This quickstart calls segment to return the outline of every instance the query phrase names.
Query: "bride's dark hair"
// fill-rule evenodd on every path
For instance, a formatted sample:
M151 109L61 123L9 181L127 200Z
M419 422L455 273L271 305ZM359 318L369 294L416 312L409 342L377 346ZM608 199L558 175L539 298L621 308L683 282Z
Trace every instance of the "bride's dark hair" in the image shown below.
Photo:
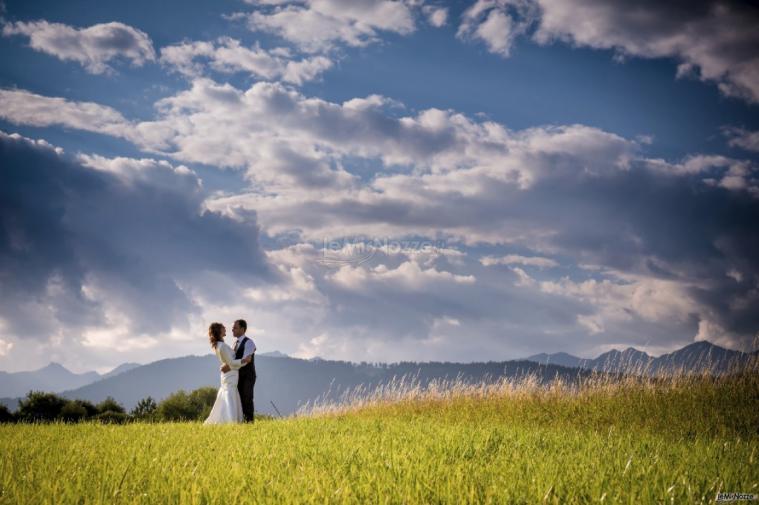
M213 322L209 327L208 334L210 343L213 348L216 348L217 342L223 341L223 337L221 336L223 324L217 322Z

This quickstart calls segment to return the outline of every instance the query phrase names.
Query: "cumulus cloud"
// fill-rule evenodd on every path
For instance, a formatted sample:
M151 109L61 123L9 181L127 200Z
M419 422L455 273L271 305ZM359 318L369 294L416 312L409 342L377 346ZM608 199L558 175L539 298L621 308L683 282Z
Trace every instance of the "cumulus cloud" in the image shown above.
M348 265L343 266L335 273L328 276L330 280L346 288L353 289L366 289L367 284L374 283L392 284L406 290L415 291L420 290L440 282L473 283L477 280L473 275L458 275L445 271L439 271L434 268L422 269L418 263L412 261L407 261L394 269L388 269L387 265L381 264L371 270L361 266L355 267Z
M571 1L537 0L541 11L540 24L533 37L540 43L563 40L579 46L616 50L620 55L650 58L674 58L680 61L678 76L694 74L702 80L716 83L724 94L741 98L751 102L759 102L759 57L755 49L759 44L759 32L755 29L759 22L759 9L745 2L708 0L684 4L643 0L634 2L608 2L600 0L575 0Z
M118 137L127 138L131 129L131 125L120 112L110 107L90 102L74 102L58 97L49 97L32 93L25 90L11 89L0 89L0 103L3 107L0 111L0 117L13 123L40 126L58 125L88 131L103 133Z
M111 107L91 102L71 101L61 97L49 97L18 89L0 89L0 117L12 123L42 127L49 126L60 126L109 135L127 140L149 151L153 151L168 148L161 140L167 133L164 126L159 122L151 122L146 124L136 123L127 119L118 111Z
M501 257L486 256L480 259L480 262L484 265L488 266L495 265L509 265L514 264L544 268L550 268L558 266L558 263L552 259L535 256L528 257L514 254Z
M405 35L415 31L414 13L410 5L404 2L385 0L294 0L278 2L247 2L256 5L256 11L234 17L245 17L250 30L273 33L294 44L302 50L311 53L328 51L341 44L357 47L365 46L378 40L379 33L385 32ZM442 14L437 14L435 19L439 21Z
M747 151L755 152L759 152L759 131L751 131L741 128L729 127L723 129L723 133L728 137L728 144L733 147L738 147Z
M190 89L157 102L159 116L156 120L140 122L127 129L139 147L160 150L178 160L246 169L250 179L267 185L268 189L287 192L294 196L305 189L319 187L324 205L341 196L337 190L359 189L359 178L345 169L345 162L352 157L377 159L386 167L415 165L424 178L410 177L405 174L376 178L374 194L363 190L360 197L369 206L380 191L423 194L412 187L420 183L440 194L463 195L484 189L477 185L462 185L454 179L461 177L487 185L490 179L525 189L543 177L575 174L575 166L582 164L585 176L602 176L612 170L624 170L638 148L638 143L601 130L580 125L538 128L514 132L494 122L477 122L453 111L431 109L407 116L397 116L395 102L376 96L350 100L340 104L305 96L281 84L260 82L243 91L228 84L218 84L208 79L196 79Z
M722 157L694 156L675 164L641 157L637 143L591 128L579 126L536 128L514 132L495 124L480 124L446 111L423 111L416 117L393 118L383 112L385 125L399 124L373 131L374 145L386 145L382 152L371 150L362 137L371 131L367 127L335 128L340 120L339 108L310 100L309 105L332 111L329 131L362 132L362 136L341 136L340 144L308 125L319 113L302 114L302 120L290 122L314 143L329 146L331 150L376 157L389 167L398 159L415 167L414 173L379 174L362 186L350 186L309 196L310 191L292 188L270 195L255 192L216 198L207 203L213 208L234 214L237 208L256 208L265 227L273 233L298 229L302 237L317 241L322 237L367 233L376 236L407 234L434 236L442 230L472 246L479 242L526 245L553 254L565 254L579 263L594 263L633 273L647 279L677 279L678 295L691 302L678 321L693 337L695 321L686 314L698 314L726 330L736 346L744 345L758 323L738 304L728 308L716 303L717 291L736 299L747 296L755 289L757 266L745 255L757 238L749 224L757 209L750 191L734 177L748 177L736 168L747 163ZM407 150L394 141L396 128L419 126L416 148ZM723 282L727 266L737 264L753 272L740 288ZM594 318L596 330L630 323L631 319L600 317ZM289 112L299 111L295 103L277 99L277 103ZM430 141L427 154L417 155L423 139ZM592 311L586 307L582 320L588 328ZM684 206L691 214L672 211L670 205ZM504 260L513 264L530 262L513 256ZM654 322L641 311L636 320ZM720 209L718 215L703 213L708 209ZM725 246L716 251L711 244L722 242ZM443 137L436 137L435 132L447 132Z
M333 65L331 60L323 56L317 56L296 60L291 57L289 50L282 48L266 51L257 44L252 48L243 47L238 40L227 37L222 37L214 42L197 41L193 42L184 42L162 48L160 60L166 66L189 77L198 77L206 73L207 67L222 73L246 72L259 79L272 80L280 80L298 85L318 77Z
M526 1L520 0L478 0L461 15L461 23L457 32L457 37L463 40L478 40L484 43L490 52L506 57L510 56L512 46L515 39L526 32L534 17L535 9L533 5Z
M673 58L678 61L677 77L693 75L704 81L716 83L722 93L754 103L759 102L759 58L755 49L759 44L759 9L748 3L729 0L705 0L686 4L645 0L610 2L602 0L479 0L463 13L457 35L462 39L483 41L490 52L507 57L516 38L521 35L529 36L540 45L560 41L579 47L615 50L618 59L629 57L656 58Z
M196 191L202 188L202 182L193 171L183 165L175 166L165 160L157 160L150 158L137 159L124 157L108 158L99 155L79 153L75 159L86 167L102 171L116 176L127 186L133 186L137 184L148 184L153 187L159 187L174 191L178 190L185 191L189 187L182 185L177 185L177 181L188 179L194 182L196 188L191 188Z
M128 160L82 155L77 159L52 146L17 135L0 134L0 157L3 161L0 188L0 271L3 282L0 313L4 333L17 339L33 338L52 360L55 353L70 358L79 350L92 357L85 348L109 348L127 351L164 344L162 355L171 355L170 345L180 345L203 330L202 309L193 293L210 289L221 302L233 295L228 285L253 285L277 281L259 246L255 214L251 212L243 223L203 209L204 192L198 176L190 169L154 159ZM110 363L119 358L102 356L95 361Z
M432 109L409 113L401 104L377 95L335 103L307 96L282 84L259 82L244 90L198 78L190 88L157 102L157 119L134 124L134 130L154 135L135 138L137 147L155 149L179 162L243 168L250 186L241 192L206 196L202 206L236 222L244 222L249 211L269 236L295 240L306 259L298 263L290 252L277 255L278 271L292 280L284 287L250 290L250 301L276 300L299 308L325 346L344 358L361 347L350 338L364 339L377 349L402 349L415 338L425 338L432 354L444 356L447 326L432 322L454 317L467 332L482 332L481 349L499 349L498 335L507 335L526 350L540 342L553 349L561 338L600 346L611 333L637 343L641 332L673 347L697 336L699 321L706 321L735 347L746 348L759 324L750 307L756 302L759 268L752 253L759 245L755 228L758 201L751 192L754 169L750 161L698 154L676 162L646 158L642 142L583 125L544 126L515 131L493 121L473 119L455 111ZM369 262L326 273L315 249L325 239L358 235L373 237L430 237L447 239L446 254L376 253ZM654 300L676 296L684 304L660 313L640 300L650 291ZM593 267L595 286L573 275L562 281L571 263ZM491 262L467 257L466 251L488 243ZM370 176L354 174L356 162L376 167ZM268 321L277 320L275 307L269 306L257 314ZM437 289L415 297L430 279ZM603 295L584 295L586 291L606 293L614 303L604 305ZM528 267L544 267L537 279ZM549 263L560 256L561 266Z
M600 280L593 279L577 282L565 277L557 281L530 282L544 293L573 298L590 303L596 313L591 317L585 316L585 321L592 321L597 329L603 329L602 324L616 320L631 320L636 316L651 321L674 321L687 322L697 311L695 304L688 293L687 286L680 282L607 271L607 277Z
M704 183L708 185L720 187L727 190L746 193L754 198L759 198L759 167L753 161L735 159L719 155L692 155L677 163L670 163L660 159L652 159L646 161L649 167L665 175L680 175L697 174L701 176Z
M113 73L113 68L108 64L112 59L121 58L128 60L135 66L141 66L148 61L154 61L156 56L150 37L142 31L119 22L102 23L85 28L77 28L59 23L52 23L41 21L8 23L3 26L2 31L4 36L22 35L28 37L30 47L38 51L46 53L65 61L74 61L79 63L89 72L94 74Z
M445 26L447 22L449 13L447 8L443 7L436 6L430 5L426 5L421 8L427 17L428 22L433 26L439 28Z
M2 339L0 339L0 357L5 356L7 355L14 346L13 342L8 342Z

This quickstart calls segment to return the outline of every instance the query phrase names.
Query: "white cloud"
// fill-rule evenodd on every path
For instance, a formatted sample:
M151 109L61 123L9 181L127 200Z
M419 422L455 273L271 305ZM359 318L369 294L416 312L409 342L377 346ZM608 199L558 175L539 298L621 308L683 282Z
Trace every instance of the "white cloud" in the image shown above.
M591 316L580 314L577 317L577 323L581 326L588 330L592 334L598 334L604 332L604 327L599 317L595 316Z
M72 102L63 98L42 96L24 90L0 89L0 117L15 124L22 124L36 126L45 126L58 125L88 131L102 133L118 137L135 139L131 133L132 125L116 109L91 102Z
M467 332L482 331L482 348L497 349L496 334L533 344L540 338L601 338L609 332L633 336L632 323L652 324L648 332L668 332L662 339L693 337L695 328L691 312L727 327L726 314L693 294L717 292L711 272L735 288L733 280L725 277L726 266L752 272L735 251L745 246L740 230L745 218L737 219L727 233L708 224L735 220L730 201L708 183L691 192L682 190L698 180L750 176L730 169L741 161L719 156L692 156L679 163L643 158L640 142L584 125L546 126L514 131L493 121L477 120L450 110L431 109L411 112L389 98L374 95L338 103L307 96L280 83L259 82L244 90L198 78L190 88L156 103L157 119L138 123L122 121L122 130L131 130L136 145L183 163L199 163L244 169L250 186L237 193L210 195L202 204L214 214L243 223L253 210L264 233L319 244L326 238L358 236L379 237L435 237L447 240L448 246L420 254L411 246L392 252L377 251L369 263L333 270L318 264L319 250L305 244L266 255L287 281L279 286L256 286L239 296L253 303L267 333L283 326L290 351L297 348L297 327L276 314L285 305L288 313L302 311L300 323L309 327L309 336L328 335L327 345L337 353L363 352L355 337L388 353L413 348L411 343L384 345L381 338L407 339L424 335L426 348L445 356L436 339L445 335L442 325L431 330L435 318L454 317ZM618 277L591 282L534 279L518 265L551 268L551 257L572 258L579 265L614 265L641 277L630 281ZM490 268L465 252L483 243L510 246L490 257L511 269ZM151 159L131 161L127 169L115 161L101 164L100 169L139 174L141 163L162 174L162 163ZM670 211L680 201L690 209L709 207L716 215L687 217ZM351 171L356 160L374 167L370 177L359 177ZM683 235L694 226L692 220L707 224L704 233ZM727 240L724 252L710 257L719 238ZM507 255L507 251L534 250L539 256ZM728 328L734 343L744 338L738 329ZM644 201L647 213L631 212L639 203ZM704 206L694 206L697 198L706 198Z
M429 5L425 5L422 9L426 15L429 23L433 26L439 28L445 26L447 22L449 13L447 8Z
M516 267L511 267L510 270L517 276L517 280L514 284L519 287L527 287L534 286L535 282L522 268Z
M243 47L238 40L227 37L222 37L213 42L184 42L162 48L160 62L176 71L190 77L199 77L206 73L206 66L218 72L227 73L246 72L257 78L268 80L280 80L298 85L316 78L334 65L331 60L323 56L318 56L295 60L291 58L288 51L276 50L267 51L256 45L252 48Z
M320 188L319 201L329 202L331 198L345 198L344 190L354 190L356 198L370 205L383 198L382 193L403 199L439 198L449 195L469 197L486 191L494 183L526 189L544 178L566 175L603 176L611 169L626 169L639 144L599 129L578 125L533 128L514 132L495 122L477 122L453 111L429 109L412 116L395 117L384 110L395 102L376 95L339 104L305 96L278 83L258 82L244 92L228 84L218 84L208 79L195 79L191 88L155 103L160 116L154 121L132 122L110 107L42 96L19 90L0 90L1 117L15 123L46 126L55 124L127 138L146 151L166 154L180 161L248 169L248 176L272 189L301 197L308 188ZM343 162L349 157L378 159L385 167L415 165L418 173L378 177L372 183L374 191L360 190L357 177L346 171Z
M730 348L734 345L734 335L727 331L719 324L709 319L700 319L698 325L698 331L693 341L707 341L712 343Z
M663 174L678 176L689 175L700 175L703 182L708 185L718 187L737 192L744 192L755 198L759 198L759 166L749 160L740 160L718 155L692 155L685 158L681 163L670 163L660 159L650 159L645 161L649 168Z
M414 15L411 8L404 2L385 0L307 0L257 4L254 12L245 15L250 29L273 33L296 45L302 50L308 52L324 52L332 49L339 44L345 44L349 46L365 46L378 40L379 32L387 32L405 35L415 31Z
M723 133L729 138L728 142L731 147L738 147L748 151L759 152L759 131L751 131L740 128L724 128Z
M147 333L135 335L132 329L133 324L129 317L121 310L119 301L112 298L106 287L99 285L95 276L90 276L86 284L82 285L81 289L84 296L88 299L101 305L102 309L102 318L98 323L86 327L81 330L80 338L82 346L98 349L102 351L107 350L119 352L138 351L155 348L162 342L166 341L165 335L159 335L165 337L159 340L159 336Z
M618 61L627 57L658 58L673 58L678 61L677 78L692 75L704 81L716 83L722 93L754 103L759 102L759 56L754 48L759 46L759 16L754 8L736 1L709 1L684 4L646 0L634 2L610 2L606 0L478 0L462 14L457 37L463 40L480 40L491 52L507 58L517 37L530 35L533 40L540 44L562 41L578 47L615 50Z
M534 37L540 44L562 39L575 45L601 49L614 49L622 56L632 56L648 58L675 58L681 62L677 76L696 74L701 80L715 82L724 94L742 98L750 102L759 102L759 54L755 49L759 44L759 33L756 29L759 17L754 9L739 2L725 1L698 2L692 5L667 2L646 1L640 2L609 2L605 0L536 0L540 7L540 22Z
M416 291L429 288L430 285L447 282L469 284L476 282L475 275L460 275L445 271L440 271L433 268L424 269L414 261L406 261L393 270L382 264L372 269L361 266L354 267L350 265L344 265L336 272L325 277L344 288L353 289L370 289L370 285L378 283L395 285L407 290Z
M521 0L478 0L461 15L462 20L457 32L457 37L463 40L479 40L484 42L490 52L505 57L509 57L515 39L526 32L534 18L534 5L527 1Z
M742 282L743 278L743 274L739 271L733 268L726 272L726 275L734 280L739 283Z
M21 142L27 144L32 147L43 150L48 150L58 155L62 155L64 152L63 148L51 144L43 139L34 139L23 136L17 133L13 133L9 134L1 130L0 131L0 139L10 141Z
M691 156L679 163L639 158L640 144L605 131L581 125L537 127L514 132L493 121L479 122L452 111L430 109L403 116L394 112L404 110L394 101L376 95L339 104L305 96L278 83L258 82L245 91L206 79L195 79L191 88L157 102L158 119L133 123L110 107L42 96L19 90L0 90L1 116L12 122L42 126L58 124L127 138L145 151L163 154L179 161L245 169L253 186L267 189L234 195L221 195L208 201L208 207L234 216L236 209L256 209L264 226L273 234L300 228L304 238L316 239L362 232L381 237L415 232L430 237L442 228L469 241L521 242L530 247L545 242L550 229L525 226L518 220L478 221L472 213L501 199L495 188L508 192L525 191L546 180L607 178L631 169L631 163L643 163L652 170L675 176L700 175L707 184L756 195L756 169L752 163L719 156ZM363 183L345 165L353 157L379 161L380 168L375 177ZM460 207L459 219L442 219L446 209ZM383 173L385 168L412 166L414 171Z
M0 356L4 356L8 355L11 350L13 349L15 343L7 341L3 339L0 339Z
M529 257L512 254L500 257L487 256L480 259L481 263L486 266L497 265L504 265L517 264L542 268L550 268L558 266L557 262L549 258L534 256Z
M688 293L688 285L680 281L668 281L649 276L637 275L607 270L605 274L606 278L599 280L593 279L577 282L566 276L557 281L533 281L521 285L532 286L547 294L572 298L589 304L594 310L593 314L579 314L577 320L579 324L594 333L600 333L606 328L618 327L620 323L631 321L636 317L649 322L660 323L677 321L685 324L694 314L703 313L706 309Z
M79 62L88 72L95 74L112 73L114 69L107 63L116 58L128 59L134 66L141 66L146 62L155 60L155 53L150 37L140 30L119 22L103 23L80 29L59 23L51 23L43 21L9 23L3 26L2 32L4 36L21 35L29 37L29 43L31 48L54 56L62 60Z
M196 193L202 188L202 182L195 172L183 165L174 166L167 161L148 158L139 159L124 157L108 158L98 155L80 153L76 158L83 166L110 173L116 176L126 184L132 185L137 181L148 183L154 187L161 187L169 190Z

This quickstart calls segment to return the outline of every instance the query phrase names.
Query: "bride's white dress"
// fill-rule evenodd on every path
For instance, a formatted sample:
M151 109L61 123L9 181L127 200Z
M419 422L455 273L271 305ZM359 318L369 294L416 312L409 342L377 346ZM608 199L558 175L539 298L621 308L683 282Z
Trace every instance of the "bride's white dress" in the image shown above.
M209 415L203 424L214 424L237 423L242 422L244 418L239 393L237 387L239 374L238 370L242 365L241 360L235 360L233 351L226 343L219 341L216 346L215 353L221 363L229 365L231 370L228 372L220 374L220 385L215 402Z

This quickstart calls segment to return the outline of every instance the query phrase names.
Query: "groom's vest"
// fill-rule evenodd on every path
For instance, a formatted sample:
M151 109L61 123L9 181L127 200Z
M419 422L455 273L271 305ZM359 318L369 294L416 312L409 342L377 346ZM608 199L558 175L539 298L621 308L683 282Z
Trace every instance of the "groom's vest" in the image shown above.
M251 357L251 362L244 366L239 369L240 379L244 376L248 377L252 380L256 378L255 363L255 351ZM245 346L245 344L248 339L247 336L238 342L237 349L235 352L235 359L240 359L243 357Z

